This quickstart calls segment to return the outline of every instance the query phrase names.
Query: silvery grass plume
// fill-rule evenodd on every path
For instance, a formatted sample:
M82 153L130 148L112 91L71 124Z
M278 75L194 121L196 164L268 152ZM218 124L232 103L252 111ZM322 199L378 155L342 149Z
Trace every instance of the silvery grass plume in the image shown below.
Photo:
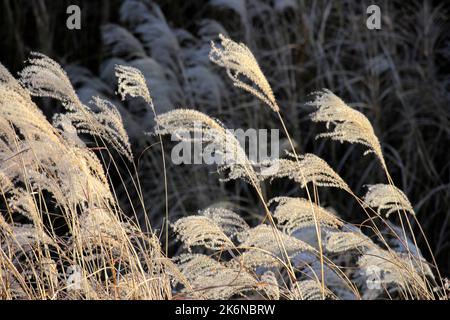
M209 249L216 250L224 250L234 248L234 245L231 239L237 234L249 229L248 225L239 215L228 209L216 207L218 208L208 208L199 212L199 215L194 215L182 218L178 220L173 224L173 228L182 242L189 250L194 246L202 246Z
M260 192L260 189L258 177L255 172L241 145L234 135L215 120L204 114L198 111L190 109L178 109L159 115L155 118L157 126L155 131L159 134L170 134L183 141L190 142L198 142L207 144L204 152L209 151L216 161L212 161L218 164L219 171L228 171L227 176L225 180L243 179L250 183ZM196 141L196 135L201 136L201 141Z
M179 238L188 249L194 246L203 246L206 248L214 250L224 250L234 247L233 243L216 223L211 219L205 216L197 216L194 215L182 218L176 221L173 226L174 231L179 234Z
M226 37L221 34L219 35L222 48L219 48L211 41L211 50L209 56L210 60L220 66L225 68L234 85L243 89L251 93L269 106L273 111L278 112L279 108L277 104L271 87L261 70L256 59L248 47L242 43L237 43ZM250 81L250 84L249 84L244 81Z
M259 173L260 180L282 178L286 177L291 179L300 184L304 188L308 182L313 182L315 185L325 187L336 187L351 192L349 187L341 177L328 165L326 161L313 154L307 154L303 155L299 155L296 160L284 159L276 159L267 161L262 163L263 167Z
M337 229L343 226L343 223L334 214L323 208L303 198L281 197L277 197L270 200L269 204L274 203L278 203L274 211L274 216L278 222L278 226L286 234L291 235L298 230L309 227L315 227L316 220L322 226L333 229Z
M257 285L258 281L249 273L236 264L227 266L205 255L197 254L186 254L176 257L177 263L180 270L189 282L192 288L189 290L184 290L187 294L197 298L216 299L227 299L237 295L243 295L245 291L253 291Z
M269 225L262 224L238 234L238 240L241 242L238 248L247 250L236 258L238 262L247 267L251 268L260 266L265 267L281 267L286 253L290 259L301 253L306 252L315 252L314 248L308 244L294 237L288 235ZM283 244L283 250L286 252L282 252L277 239L279 239Z
M269 270L264 273L261 277L261 279L262 289L269 300L280 300L281 290L276 276L275 273Z
M250 228L243 218L231 210L225 208L217 207L212 207L201 211L200 213L204 216L210 219L216 223L220 228L228 237L232 237Z
M380 217L384 211L387 219L391 213L404 211L414 215L414 210L410 202L405 194L401 190L396 187L392 185L380 184L376 184L374 185L369 185L368 190L365 196L364 195L364 200L369 207L377 208L377 212Z
M346 251L359 249L364 251L371 247L375 247L375 245L369 237L365 236L362 232L338 231L327 231L326 240L326 247L327 251L335 253L345 252Z
M295 300L323 300L325 295L325 298L329 298L334 299L334 294L327 288L325 288L325 292L323 292L323 289L319 282L315 280L303 280L295 283L291 291L291 295L290 299Z
M60 122L64 118L71 122L80 133L87 133L97 137L106 141L131 161L133 157L127 134L126 134L120 114L112 103L98 97L95 97L91 108L81 103L72 86L65 71L55 61L44 55L33 51L29 60L30 65L24 68L20 73L21 78L20 81L28 90L34 96L55 98L61 102L63 106L67 109L68 113L58 115L55 121Z
M358 266L364 271L366 275L371 276L376 283L380 284L383 290L401 290L406 297L411 296L414 298L429 298L428 281L424 279L424 276L418 263L413 262L409 259L407 254L400 254L395 252L382 249L378 247L373 247L365 252L358 260ZM398 285L390 288L387 285ZM425 274L428 276L433 277L433 274ZM374 269L378 272L373 273Z
M214 274L208 276L208 270L199 270L202 281L196 280L191 284L195 292L185 291L195 295L196 281L204 285L221 278L215 274L223 269L226 275L231 270L239 270L245 278L249 274L259 274L258 267L280 267L285 266L284 260L284 254L277 243L277 237L282 241L287 254L293 257L302 252L315 250L307 244L295 238L291 237L268 225L261 225L251 229L240 216L230 210L222 208L207 208L195 216L191 216L179 219L174 225L174 229L178 234L181 241L187 246L189 251L192 246L199 246L222 253L223 250L230 250L232 260L228 261L215 260L203 255L183 255L176 258L178 260L195 257L195 268L203 266L197 263L210 263L214 261L216 266L223 265L215 270ZM259 293L272 299L279 298L280 294L279 284L273 272L268 271L261 275L261 280L257 287L261 288ZM193 279L192 270L182 266L181 271L187 279ZM216 286L223 286L223 280L219 280ZM241 245L235 245L231 239L235 239ZM215 278L206 281L203 277ZM205 294L209 297L210 293L205 290ZM240 284L233 282L232 287ZM284 292L284 296L290 296ZM253 278L251 284L255 283ZM253 288L242 288L248 290Z
M154 111L154 107L152 99L150 95L146 81L141 71L133 67L121 65L116 65L115 70L116 77L118 78L118 92L123 101L127 95L134 97L142 97L150 106Z
M29 94L12 75L0 62L0 85L13 91L21 95L21 96L26 99L30 99Z
M360 112L348 106L337 96L328 89L325 89L316 93L316 99L308 104L318 109L310 115L312 121L317 122L325 122L328 130L330 123L334 125L333 131L319 134L316 138L330 138L341 142L346 141L352 143L358 143L366 146L369 148L363 155L374 152L379 159L384 169L387 170L381 147L377 137L369 120Z
M134 97L142 97L150 107L155 117L156 117L156 111L145 78L141 71L133 67L120 65L116 65L115 70L115 74L118 79L118 91L124 101L127 95ZM164 152L164 145L160 134L159 137L161 148L161 157L163 166L165 201L165 214L166 218L165 220L166 242L166 254L168 251L169 215L167 174L165 157Z
M56 242L47 234L41 228L37 228L35 224L24 224L10 225L5 222L0 226L3 228L7 228L7 232L5 232L4 238L2 244L1 249L7 252L20 252L27 253L33 250L36 246L43 245L51 245L55 246Z

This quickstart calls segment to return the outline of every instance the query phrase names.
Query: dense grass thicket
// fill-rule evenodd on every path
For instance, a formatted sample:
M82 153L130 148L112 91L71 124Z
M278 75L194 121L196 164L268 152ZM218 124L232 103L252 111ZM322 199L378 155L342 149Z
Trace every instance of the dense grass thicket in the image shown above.
M5 42L15 43L1 54L0 77L0 240L0 298L8 299L162 299L183 298L218 299L447 299L450 237L450 160L448 150L450 138L449 77L443 68L449 61L448 8L430 1L382 1L382 30L368 30L365 24L367 4L350 1L211 1L174 7L172 2L130 0L82 4L83 28L70 34L64 27L64 0L52 7L46 0L33 3L3 2ZM175 165L171 160L172 136L190 136L201 124L203 141L234 160L224 165ZM245 150L226 128L281 129L280 159L257 163L248 160ZM25 36L30 27L37 28L38 37ZM34 14L35 19L22 19L26 12ZM61 23L59 30L49 27Z

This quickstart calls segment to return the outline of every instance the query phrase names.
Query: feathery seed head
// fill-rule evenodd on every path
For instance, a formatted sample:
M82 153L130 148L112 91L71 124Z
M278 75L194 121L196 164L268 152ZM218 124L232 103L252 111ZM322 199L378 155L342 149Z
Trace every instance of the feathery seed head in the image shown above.
M269 83L260 68L254 56L248 47L241 43L237 43L226 37L220 34L221 44L222 48L215 47L215 42L211 41L211 50L209 56L210 60L220 66L225 68L234 85L243 89L254 95L269 106L273 111L278 112L279 108L277 104L273 93ZM240 76L241 75L251 82L250 84L246 83Z
M380 184L373 185L369 185L367 193L364 197L364 201L371 207L377 208L377 212L380 216L384 210L387 219L391 213L397 211L405 211L409 213L415 215L414 210L410 202L405 194L401 190L396 187L392 185Z
M330 252L341 252L359 248L366 248L370 247L374 245L370 239L363 234L359 232L345 232L337 231L339 232L332 231L334 232L327 232L326 245L326 249Z
M145 79L141 71L133 67L121 65L115 65L115 74L118 79L118 92L124 101L127 95L134 97L142 97L146 102L150 104L151 108L154 108L151 96Z
M254 228L248 230L239 235L238 238L241 242L239 248L248 250L238 257L238 260L248 267L263 266L279 266L284 256L283 250L285 250L289 257L293 257L302 252L313 252L316 250L308 244L300 240L286 234L273 227L263 224L261 224ZM283 248L281 248L277 239L283 244Z
M200 297L208 299L227 299L234 295L238 295L246 291L254 289L257 285L257 280L244 270L238 264L231 264L227 266L205 255L197 254L186 254L178 257L178 266L180 270L187 279L192 287L192 292Z
M28 60L30 64L19 73L21 77L20 80L21 84L27 88L32 95L42 97L51 97L61 101L68 110L84 109L84 107L75 92L66 73L57 62L40 53L32 52L31 55L33 57Z
M242 147L234 134L225 128L219 123L205 114L195 110L187 109L177 109L159 115L155 118L156 124L155 132L159 134L170 134L178 138L183 141L192 142L191 133L194 133L194 137L199 134L202 142L208 145L221 159L218 164L218 168L220 172L229 171L225 181L241 178L252 184L255 188L259 188L259 181L251 163Z
M222 231L228 236L232 236L238 233L249 229L248 225L243 218L234 212L228 209L223 208L211 207L213 208L208 208L200 212L204 216L215 222L215 224L219 226Z
M178 233L179 237L185 246L189 249L194 246L202 246L214 250L220 250L230 248L234 246L232 242L217 224L211 219L206 216L189 216L177 220L173 226L174 231Z
M315 226L315 218L322 226L326 227L336 229L342 226L343 224L339 219L330 212L323 208L303 198L278 197L270 200L270 203L277 202L278 204L274 212L274 216L277 220L279 225L285 233L290 235L297 230L304 228Z
M363 154L375 153L379 159L384 169L387 169L379 141L375 134L372 126L369 120L360 112L350 107L346 104L337 96L329 90L325 89L317 93L315 100L309 103L309 105L316 107L317 111L313 112L310 116L312 121L317 122L325 122L328 130L330 123L334 124L333 131L320 134L315 138L330 138L341 142L346 141L352 143L358 143L367 146L369 149Z
M299 161L288 159L280 159L270 160L262 164L267 166L260 171L259 176L261 180L287 177L298 183L304 188L308 182L313 182L316 186L331 187L335 187L349 191L350 189L343 179L321 158L313 154L306 154L298 157Z

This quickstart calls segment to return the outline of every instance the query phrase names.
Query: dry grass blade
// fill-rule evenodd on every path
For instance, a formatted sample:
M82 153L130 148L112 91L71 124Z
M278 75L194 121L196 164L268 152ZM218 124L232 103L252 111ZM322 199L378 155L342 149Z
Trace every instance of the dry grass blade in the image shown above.
M290 298L296 300L323 300L328 297L332 297L332 293L325 287L325 294L323 293L323 289L319 282L315 280L304 280L302 281L298 281L295 285Z
M266 271L261 277L261 281L263 285L263 290L267 296L270 300L280 300L280 288L276 277L273 271Z

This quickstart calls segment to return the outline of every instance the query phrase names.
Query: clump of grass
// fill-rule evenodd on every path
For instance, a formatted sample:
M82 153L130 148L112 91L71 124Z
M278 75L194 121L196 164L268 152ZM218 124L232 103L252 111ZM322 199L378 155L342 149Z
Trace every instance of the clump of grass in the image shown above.
M238 297L274 299L367 299L382 298L424 299L447 298L436 264L425 261L418 248L409 220L414 211L406 195L392 184L381 146L368 119L326 90L312 104L319 109L311 117L312 121L323 121L335 124L333 131L319 136L365 145L379 158L389 183L371 186L363 199L354 194L345 181L324 160L313 154L299 155L288 131L271 88L250 49L222 36L222 49L212 45L211 60L226 68L234 84L261 99L277 114L292 149L291 159L279 159L275 166L278 170L255 170L262 165L273 167L274 163L259 164L250 162L236 138L220 123L202 112L189 109L178 109L157 115L143 75L135 68L116 66L121 98L141 96L153 111L158 135L172 134L190 141L190 132L202 130L202 143L214 145L229 160L217 168L226 174L226 180L241 179L250 184L263 207L258 225L250 225L237 213L222 207L207 208L199 214L181 218L173 223L173 229L188 252L175 254L172 260L161 252L160 241L154 232L143 232L133 220L128 218L120 207L108 174L99 158L84 142L82 134L93 136L115 166L115 160L109 151L116 149L128 162L134 159L119 112L111 102L93 97L95 109L81 102L64 71L56 62L41 54L33 54L19 81L0 65L0 184L4 209L0 216L1 257L0 264L0 294L5 299L166 299L181 295L191 298L230 299ZM358 226L345 222L333 210L322 207L317 187L327 187L328 192L344 191L358 201L370 219L373 235L366 235ZM278 197L267 202L263 189L266 178L290 178L306 191L307 197ZM52 124L44 117L30 95L55 98L66 108L67 113L56 115ZM402 226L394 228L387 218L394 213L398 214ZM377 288L368 285L374 268L381 272L376 274ZM244 82L239 77L242 73L251 83ZM168 197L166 180L164 198ZM139 181L134 181L139 192Z
M227 260L218 255L225 265L238 265L260 278L264 275L264 269L277 274L276 278L292 280L292 274L305 273L304 269L311 268L315 285L307 278L294 276L294 281L288 283L286 297L294 297L299 289L301 297L326 299L331 294L338 299L348 294L360 298L372 298L380 294L392 298L434 299L436 294L438 298L445 298L445 293L440 289L430 268L420 254L413 234L414 248L406 248L406 253L396 252L384 238L377 225L373 224L377 239L370 239L354 226L340 222L318 205L320 201L316 190L317 186L337 187L346 191L355 197L362 206L379 215L381 210L387 209L387 215L397 211L401 220L402 213L408 212L414 214L411 204L405 195L393 185L382 152L380 144L369 121L364 115L348 106L340 99L329 91L323 91L311 104L319 109L311 115L312 121L322 121L335 123L334 131L319 136L366 145L379 158L382 168L387 174L389 185L380 184L370 187L365 197L366 203L353 193L346 183L321 159L313 155L298 156L292 142L293 160L276 160L276 170L269 168L270 174L262 174L259 181L269 177L290 177L304 187L311 183L315 192L313 200L306 187L308 199L295 199L283 202L274 217L282 223L294 223L292 228L285 229L290 235L280 233L271 215L269 225L261 224L237 235L237 244L233 247L230 240L211 219L187 217L178 221L174 229L181 233L181 240L190 246L194 244L216 252L228 251L232 259ZM213 43L210 59L227 69L228 74L236 85L253 94L268 104L278 115L286 134L290 138L278 108L274 108L275 99L267 88L268 84L250 50L244 45L222 37L223 48L219 49ZM375 293L367 284L370 268L378 268L384 276L377 275L379 284ZM237 77L241 72L260 90L266 92L266 96L249 84L244 85ZM316 236L307 238L314 247L298 238L304 238L308 227L314 227ZM184 124L177 111L172 111L166 115L162 115ZM344 273L342 269L351 266L360 274L361 270L367 278L351 273ZM406 230L402 222L401 230L405 238L394 231L394 237L406 242ZM315 288L316 293L302 293L302 287ZM288 205L289 214L280 215L280 211ZM379 217L385 228L390 228L388 221ZM339 279L338 283L329 279L333 275ZM435 264L438 277L437 282L443 284ZM309 224L306 214L308 210L310 214ZM356 258L358 262L356 266L351 262ZM338 258L332 254L337 252L341 253ZM321 247L325 237L325 248ZM176 124L171 131L176 132ZM277 241L281 242L282 246L277 246ZM305 256L306 252L314 255ZM320 270L314 269L319 264ZM371 206L379 209L374 211Z
M107 141L111 146L131 159L126 136L119 113L111 103L95 98L98 109L94 110L80 102L64 72L56 62L41 54L34 54L29 66L25 68L19 83L3 66L0 66L0 159L2 210L0 217L0 297L4 299L115 299L124 298L147 299L167 299L171 297L170 274L176 274L176 268L161 252L159 240L152 234L145 233L123 214L118 205L104 168L92 149L87 147L80 137L80 133L89 133ZM53 125L44 116L31 98L30 94L60 99L70 112L55 117Z
M1 52L3 61L14 70L20 68L29 48L51 55L62 54L65 61L79 61L75 64L65 66L80 99L85 103L94 95L108 98L121 112L136 158L141 191L135 192L134 181L123 167L122 177L127 188L119 185L115 190L125 212L136 211L143 225L148 218L156 229L162 223L167 226L167 220L159 219L159 213L168 206L159 198L166 186L160 183L164 178L160 152L148 152L160 147L154 136L142 136L153 121L153 111L140 99L128 99L122 102L113 95L116 90L115 65L120 64L139 68L151 88L152 98L160 113L178 106L189 106L235 127L275 127L280 126L270 109L259 109L261 100L252 97L216 72L216 64L207 62L211 39L220 47L220 34L246 44L255 56L260 69L264 71L295 145L306 149L299 152L314 152L325 160L339 173L358 196L365 193L364 184L382 183L383 172L377 169L379 158L370 156L361 159L357 144L329 144L326 139L314 139L323 125L309 125L307 114L310 110L303 107L303 98L310 92L327 87L337 96L370 119L383 150L385 161L396 184L413 202L417 218L421 221L437 260L443 270L449 270L449 240L448 209L450 205L449 171L447 149L441 147L449 141L448 75L444 70L449 58L446 22L448 10L442 3L414 0L407 3L400 0L379 2L383 15L382 29L375 32L368 29L361 19L371 2L338 1L334 2L254 0L250 2L209 1L208 10L200 10L201 3L172 10L166 5L159 7L155 2L126 0L106 8L96 4L89 5L94 16L83 24L83 30L90 30L94 37L83 37L78 33L67 34L64 30L51 30L47 26L64 24L64 11L70 1L62 2L56 6L36 6L33 1L20 6L5 3L5 18L0 29L9 49ZM206 170L196 170L192 179L183 178L193 173L189 166L171 169L169 164L169 218L173 220L224 199L230 199L241 207L246 217L255 217L251 214L260 204L248 184L237 181L224 186ZM343 192L323 192L322 203L330 203L349 220L357 221L362 213ZM281 180L263 190L270 196L296 193L294 183ZM29 23L36 26L36 37L27 37ZM53 104L40 105L46 114L54 113ZM114 11L115 22L103 25ZM427 245L421 236L417 242L423 249ZM243 73L236 78L250 84ZM146 210L140 208L143 201L150 205ZM96 35L101 26L102 42ZM413 224L414 232L421 230Z

